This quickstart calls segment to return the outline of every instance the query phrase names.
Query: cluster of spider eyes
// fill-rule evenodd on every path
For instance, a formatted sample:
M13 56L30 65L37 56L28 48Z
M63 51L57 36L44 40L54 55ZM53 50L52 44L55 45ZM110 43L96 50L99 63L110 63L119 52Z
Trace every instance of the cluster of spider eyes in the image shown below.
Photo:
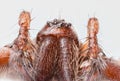
M47 24L49 27L71 27L71 23L66 23L64 19L60 20L61 19L55 19L52 21L48 21Z

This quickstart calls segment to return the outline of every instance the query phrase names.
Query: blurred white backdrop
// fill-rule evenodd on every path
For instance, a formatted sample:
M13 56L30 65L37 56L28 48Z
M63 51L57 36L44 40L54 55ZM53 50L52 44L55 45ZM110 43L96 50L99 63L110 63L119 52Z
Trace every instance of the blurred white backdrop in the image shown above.
M120 30L120 4L119 0L0 0L0 47L12 42L17 36L19 28L18 23L17 25L18 19L18 17L21 11L26 10L30 11L33 19L31 23L31 27L30 34L32 39L35 38L36 35L40 29L44 26L47 21L52 20L55 18L59 18L60 17L64 19L68 22L71 22L74 27L74 28L78 35L80 40L83 40L86 36L86 31L87 22L90 17L97 17L99 20L100 26L100 30L98 35L99 41L99 42L107 56L116 58L120 58L120 36L119 38Z

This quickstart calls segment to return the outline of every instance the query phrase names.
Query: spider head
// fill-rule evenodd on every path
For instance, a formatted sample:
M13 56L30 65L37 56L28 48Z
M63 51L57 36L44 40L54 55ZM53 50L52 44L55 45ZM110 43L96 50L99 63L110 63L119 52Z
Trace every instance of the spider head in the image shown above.
M51 36L59 38L66 37L73 39L75 39L77 41L77 45L78 43L77 39L78 41L78 38L73 28L71 23L64 22L66 21L62 19L63 20L57 19L55 19L52 21L47 22L45 26L44 26L42 30L41 29L37 35L37 42L40 41L42 36L44 36L42 37L48 36L46 37Z
M65 34L63 35L68 34L71 32L72 34L72 27L71 23L66 23L65 20L61 19L63 20L57 19L55 19L52 21L47 22L47 23L44 28L40 31L40 33L48 35L49 34L60 35L62 35Z
M62 19L61 20L59 19L54 19L54 20L47 22L46 26L44 27L42 31L45 33L43 34L55 34L53 35L57 34L55 35L61 35L69 33L72 31L72 27L71 23L64 22L66 21Z

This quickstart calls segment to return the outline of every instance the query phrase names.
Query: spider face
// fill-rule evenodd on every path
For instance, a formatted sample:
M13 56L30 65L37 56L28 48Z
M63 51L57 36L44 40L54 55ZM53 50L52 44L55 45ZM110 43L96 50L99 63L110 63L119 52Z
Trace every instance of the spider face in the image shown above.
M72 24L70 23L65 22L65 20L61 19L63 20L57 19L52 20L54 21L50 21L46 23L46 24L40 32L38 33L37 38L38 42L40 40L41 36L46 36L50 35L58 37L56 38L63 37L68 37L73 39L78 40L78 38L72 27Z

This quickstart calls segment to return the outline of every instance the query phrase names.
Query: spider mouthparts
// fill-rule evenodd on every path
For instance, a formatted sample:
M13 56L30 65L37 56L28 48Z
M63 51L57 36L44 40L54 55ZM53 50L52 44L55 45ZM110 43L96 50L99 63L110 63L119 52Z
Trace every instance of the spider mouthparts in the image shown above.
M48 21L47 24L49 27L71 27L72 24L70 23L66 23L64 19L55 19L52 21Z

